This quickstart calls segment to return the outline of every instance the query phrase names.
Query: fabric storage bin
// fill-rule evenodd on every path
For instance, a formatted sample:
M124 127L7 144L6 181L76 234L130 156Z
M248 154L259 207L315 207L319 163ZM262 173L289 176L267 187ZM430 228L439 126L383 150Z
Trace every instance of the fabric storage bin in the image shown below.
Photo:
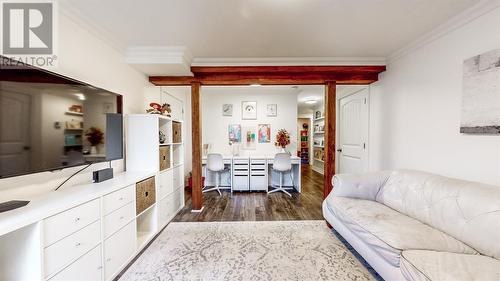
M155 203L156 199L155 186L155 176L147 179L136 184L136 215L141 213Z

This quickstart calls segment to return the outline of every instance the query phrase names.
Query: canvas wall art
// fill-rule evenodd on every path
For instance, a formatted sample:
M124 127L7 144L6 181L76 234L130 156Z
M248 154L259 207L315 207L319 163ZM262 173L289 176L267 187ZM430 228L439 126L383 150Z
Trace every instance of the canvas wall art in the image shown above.
M245 126L247 127L242 127L242 131L244 140L242 143L243 144L242 149L251 150L255 150L256 148L257 137L256 134L256 127L254 126Z
M269 143L270 141L270 134L271 128L270 124L259 124L258 127L258 142L261 143Z
M498 49L475 56L464 61L463 70L463 94L461 118L460 133L477 134L500 134L500 49Z
M257 102L255 101L243 101L242 104L242 119L245 120L256 120L257 118Z
M228 137L230 142L237 143L241 142L241 125L239 124L232 124L228 125Z

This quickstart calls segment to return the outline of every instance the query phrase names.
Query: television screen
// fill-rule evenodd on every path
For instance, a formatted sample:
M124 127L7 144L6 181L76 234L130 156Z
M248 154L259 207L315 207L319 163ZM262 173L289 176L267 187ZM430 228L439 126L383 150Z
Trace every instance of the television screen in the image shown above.
M119 159L123 157L122 96L117 94L40 69L25 66L21 67L11 68L0 68L0 177L7 177L92 163Z

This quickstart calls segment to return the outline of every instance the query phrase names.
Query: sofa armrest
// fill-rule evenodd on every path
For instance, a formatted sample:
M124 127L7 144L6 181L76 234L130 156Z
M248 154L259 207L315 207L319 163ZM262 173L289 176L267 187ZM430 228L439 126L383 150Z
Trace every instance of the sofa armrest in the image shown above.
M383 172L378 172L358 174L339 174L335 175L332 179L333 190L332 191L332 196L348 197L375 201L375 199L380 189L385 183L389 177L391 173L390 171L381 171Z

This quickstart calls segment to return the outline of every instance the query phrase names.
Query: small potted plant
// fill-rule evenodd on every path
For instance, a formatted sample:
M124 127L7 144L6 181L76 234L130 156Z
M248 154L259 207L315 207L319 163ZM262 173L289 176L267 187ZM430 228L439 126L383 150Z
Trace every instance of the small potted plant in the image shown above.
M97 147L99 144L103 144L104 136L104 134L101 129L100 129L96 127L91 127L86 131L85 136L87 137L87 141L91 144L91 154L98 154Z
M281 148L281 152L286 152L286 146L290 144L290 136L288 132L284 129L280 129L277 134L275 144L276 146Z

